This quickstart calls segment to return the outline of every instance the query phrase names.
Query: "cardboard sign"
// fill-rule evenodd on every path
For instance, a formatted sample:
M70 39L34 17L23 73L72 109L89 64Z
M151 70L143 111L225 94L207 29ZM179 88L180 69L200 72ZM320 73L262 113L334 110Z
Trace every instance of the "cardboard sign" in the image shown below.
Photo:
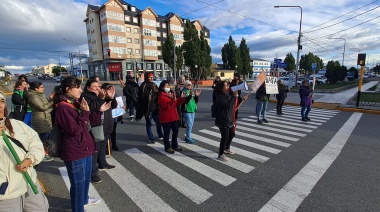
M267 94L278 94L277 79L278 78L274 77L267 76L265 80L266 95Z
M125 110L123 108L124 104L123 103L122 97L116 97L116 99L117 103L118 103L116 108L114 109L112 109L112 117L115 118L119 116L123 116L121 115L125 114Z
M264 83L266 76L266 74L264 70L261 71L261 72L256 78L252 84L250 84L250 89L254 92L256 92L259 87Z

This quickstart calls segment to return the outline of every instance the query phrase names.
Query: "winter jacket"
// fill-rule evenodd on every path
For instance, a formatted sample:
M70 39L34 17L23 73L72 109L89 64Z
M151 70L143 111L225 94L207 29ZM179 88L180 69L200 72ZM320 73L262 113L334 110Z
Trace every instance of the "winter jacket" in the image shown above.
M276 94L276 99L278 100L282 100L287 98L287 93L289 92L289 88L288 90L287 87L283 84L278 84L278 94Z
M102 124L102 120L101 120L103 112L100 111L101 106L103 105L105 101L96 95L96 93L90 91L86 91L82 93L81 98L81 99L84 98L87 102L89 106L91 114L90 115L90 119L91 127L94 127L99 126Z
M215 125L220 128L231 127L233 126L234 119L234 115L235 113L234 108L236 101L236 97L233 96L232 93L226 93L224 94L218 94L216 98L215 104L217 109L217 115L215 121Z
M137 103L138 95L138 91L139 87L137 83L133 81L129 80L126 83L125 87L123 89L123 95L127 97L126 98L127 102L134 101L132 102Z
M104 99L106 103L111 102L111 106L108 110L104 111L103 127L103 131L104 131L105 138L108 138L110 134L111 134L113 130L114 120L112 116L112 109L115 109L117 106L117 102L115 98L111 99L110 98L106 98Z
M138 120L142 118L143 116L148 117L150 113L154 111L158 111L158 89L156 84L152 82L144 81L140 86L138 92L138 101L136 109L136 119Z
M14 131L14 139L18 140L22 145L28 152L26 153L22 148L17 145L10 139L8 139L11 143L16 153L21 161L27 158L31 159L33 165L29 167L27 172L34 183L38 183L36 179L37 178L37 174L33 166L34 166L40 163L45 155L43 145L37 133L21 121L10 119L10 121ZM0 200L7 200L19 197L27 192L29 186L23 175L19 171L14 168L17 163L3 140L3 138L1 135L0 150L0 162L1 166L0 173L0 183L8 182L8 186L4 194L0 195ZM9 132L5 131L8 138L10 137Z
M34 90L29 90L27 94L26 95L27 101L32 111L32 126L35 131L40 134L43 133L50 132L52 128L52 120L51 113L53 109L53 102L45 95Z
M26 101L24 97L24 91L26 90L23 90L16 88L12 96L12 105L11 114L12 112L11 118L13 118L17 120L23 121L24 119L25 114L27 110L26 105Z
M160 123L168 123L179 120L179 118L177 110L177 106L180 106L185 100L185 99L181 97L175 100L171 97L176 94L172 90L168 93L161 91L160 90L158 99L159 111L159 117Z
M269 96L271 95L266 94L266 92L265 83L263 83L258 89L256 92L256 99L258 99L262 101L267 101L269 100Z
M308 86L304 86L302 85L299 90L300 100L301 98L300 103L301 106L306 106L310 105L312 100L310 99L311 97L312 91Z
M88 128L89 122L90 111L79 111L79 103L72 103L73 101L68 100L67 97L62 95L60 98L62 103L59 103L55 109L55 120L58 126L64 133L61 150L60 158L64 161L72 161L85 158L95 153L95 141L90 133Z

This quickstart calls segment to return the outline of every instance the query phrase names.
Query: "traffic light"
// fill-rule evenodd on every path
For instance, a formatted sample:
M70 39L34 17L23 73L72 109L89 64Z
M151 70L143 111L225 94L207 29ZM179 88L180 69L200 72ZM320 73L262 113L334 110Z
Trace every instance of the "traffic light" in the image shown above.
M302 45L298 45L298 50L302 50Z
M110 56L111 51L112 50L108 49L107 48L108 56Z
M365 66L365 64L366 54L358 54L358 56L357 65L364 66Z

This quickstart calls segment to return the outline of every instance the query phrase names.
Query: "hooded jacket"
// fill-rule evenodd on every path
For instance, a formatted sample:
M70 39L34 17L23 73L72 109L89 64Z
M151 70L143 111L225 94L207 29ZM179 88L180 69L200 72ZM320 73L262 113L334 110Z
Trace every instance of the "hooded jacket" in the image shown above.
M43 133L50 132L52 128L52 118L51 113L53 109L53 101L49 99L48 98L47 96L34 90L29 90L27 94L26 95L27 101L32 111L32 126L35 131L40 134Z

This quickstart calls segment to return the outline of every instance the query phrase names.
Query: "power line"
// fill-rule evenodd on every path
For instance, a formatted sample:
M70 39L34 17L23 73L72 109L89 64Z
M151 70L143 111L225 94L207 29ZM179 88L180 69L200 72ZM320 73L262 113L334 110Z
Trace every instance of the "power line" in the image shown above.
M5 47L1 47L0 45L0 49L16 50L31 51L38 51L47 52L62 53L69 53L69 51L65 51L53 50L49 50L33 49L17 48Z
M185 16L199 11L203 9L205 9L211 6L212 5L209 5L204 7L193 11L180 16L180 17L184 17ZM217 2L212 4L213 5L215 5L219 3L224 1L225 0L221 0Z
M362 15L369 12L374 10L380 7L380 6L378 6L374 8L370 10L369 10L357 15L347 19L340 22L338 22L334 24L321 28L313 30L309 30L305 32L302 33L308 33L317 31L331 27L344 22L352 19Z
M353 10L349 12L335 18L331 20L318 25L308 29L309 30L305 30L304 32L308 32L310 30L323 25L333 21L349 14L358 10L374 3L380 0L376 0L359 8Z

